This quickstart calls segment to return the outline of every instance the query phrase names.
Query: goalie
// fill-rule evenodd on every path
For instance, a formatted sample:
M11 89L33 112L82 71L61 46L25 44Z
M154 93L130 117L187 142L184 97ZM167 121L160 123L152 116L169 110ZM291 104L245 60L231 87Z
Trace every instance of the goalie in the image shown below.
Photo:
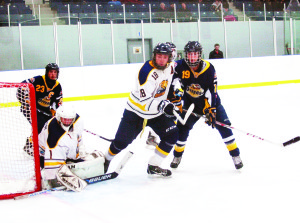
M75 191L81 191L87 184L83 179L101 175L104 173L104 157L102 153L98 151L95 151L89 154L85 150L82 139L83 123L79 115L75 112L73 108L64 104L57 109L56 116L52 118L47 122L39 135L40 156L44 156L44 169L42 170L42 174L43 182L42 180L43 189L48 189L64 185L69 189Z

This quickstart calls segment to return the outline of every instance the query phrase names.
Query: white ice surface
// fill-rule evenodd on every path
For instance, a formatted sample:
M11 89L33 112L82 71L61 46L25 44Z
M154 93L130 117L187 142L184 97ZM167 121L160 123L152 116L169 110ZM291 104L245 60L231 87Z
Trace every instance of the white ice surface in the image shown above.
M251 137L237 131L234 131L244 165L241 170L235 170L232 160L217 131L207 126L200 120L191 132L183 159L178 169L174 171L171 178L149 178L146 172L148 160L154 150L146 146L145 141L148 131L146 130L143 136L134 141L127 149L132 150L134 155L124 168L119 177L109 181L88 185L85 190L79 193L71 192L55 192L17 201L13 200L6 200L0 201L1 222L9 223L22 222L34 223L39 222L53 222L142 223L159 223L166 222L177 223L190 222L217 223L249 223L300 222L299 206L300 200L300 142L287 147L281 147ZM300 118L299 84L288 84L275 86L226 90L219 91L223 104L232 123L232 126L275 142L283 142L300 135ZM108 138L113 138L121 119L126 99L110 99L106 100L79 102L73 103L84 120L86 129ZM97 149L104 151L108 150L109 143L85 132L84 137L85 143L90 150ZM111 171L122 156L123 151L112 162ZM163 165L167 168L172 158L172 152L165 161Z

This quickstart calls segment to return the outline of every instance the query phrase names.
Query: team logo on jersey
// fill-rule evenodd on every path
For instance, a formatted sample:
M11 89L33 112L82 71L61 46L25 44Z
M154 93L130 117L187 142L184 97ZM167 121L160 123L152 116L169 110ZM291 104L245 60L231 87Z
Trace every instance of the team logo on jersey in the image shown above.
M30 81L32 84L35 80L36 79L32 77L31 79L30 77Z
M162 81L157 91L157 92L154 97L155 98L162 96L165 94L167 86L168 86L168 80L163 80L165 81Z
M195 98L197 98L203 95L204 94L204 90L205 89L201 88L200 84L192 84L188 86L186 90L186 92L190 95Z
M50 105L50 99L49 99L46 97L42 98L41 97L38 101L38 104L44 107L49 107Z
M50 92L47 97L46 95L44 98L40 98L38 101L38 104L44 107L48 107L50 106L51 98L54 94L54 92Z

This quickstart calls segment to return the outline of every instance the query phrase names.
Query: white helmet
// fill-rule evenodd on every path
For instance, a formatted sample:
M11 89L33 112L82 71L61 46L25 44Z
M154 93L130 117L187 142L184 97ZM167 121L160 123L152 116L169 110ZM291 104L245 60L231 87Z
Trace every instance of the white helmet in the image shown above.
M60 124L62 128L66 131L68 131L71 126L74 122L76 117L76 113L73 107L72 106L62 105L57 109L56 114L56 118Z

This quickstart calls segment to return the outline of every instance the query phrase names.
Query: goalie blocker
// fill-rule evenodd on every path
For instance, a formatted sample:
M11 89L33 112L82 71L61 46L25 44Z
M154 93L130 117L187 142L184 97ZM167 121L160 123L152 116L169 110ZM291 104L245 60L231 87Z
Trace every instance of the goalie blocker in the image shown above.
M87 182L83 179L86 179L102 175L104 174L104 156L100 151L95 151L89 154L79 160L82 162L70 162L60 167L56 174L56 178L48 180L43 180L43 189L47 190L53 188L59 187L63 185L68 189L78 192L82 191L87 185ZM43 170L42 173L43 176Z

